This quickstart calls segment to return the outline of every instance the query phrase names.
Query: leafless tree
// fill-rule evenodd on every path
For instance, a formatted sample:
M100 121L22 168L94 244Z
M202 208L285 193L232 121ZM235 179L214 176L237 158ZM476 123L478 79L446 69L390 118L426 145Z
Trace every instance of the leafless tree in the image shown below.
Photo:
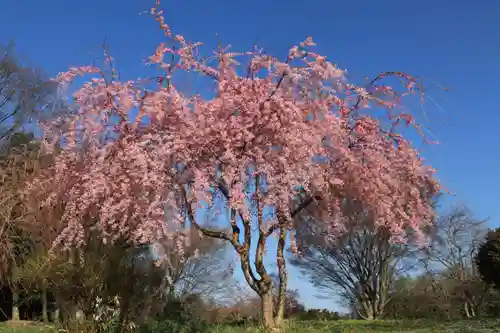
M487 220L482 220L475 218L469 209L464 206L457 206L448 213L437 219L435 227L430 236L430 244L425 248L423 262L427 271L435 276L445 277L447 282L446 286L448 290L447 292L458 296L462 299L464 312L467 317L475 317L480 306L483 293L478 293L478 288L481 289L480 284L480 279L473 261L477 250L485 235L487 228L486 224Z
M22 126L34 120L43 118L52 113L57 106L57 84L46 77L46 75L39 69L22 60L14 51L13 45L0 47L0 143L3 146L14 133L22 128Z
M354 306L359 316L365 319L376 319L383 315L384 308L389 300L389 289L397 276L413 267L415 250L414 243L410 236L405 244L397 244L390 239L391 235L390 231L383 227L375 227L370 214L357 204L346 200L342 206L343 218L348 219L349 223L343 223L348 229L339 232L339 237L335 239L328 239L323 235L328 234L325 230L319 229L320 223L314 223L314 214L302 214L298 217L302 220L296 236L301 255L292 259L292 264L300 268L303 274L308 277L311 282L323 292L332 295L338 295L349 303Z
M232 279L233 265L234 259L227 250L227 243L220 240L203 236L193 229L187 236L190 238L188 247L184 249L183 254L178 251L175 240L163 240L154 245L154 251L157 259L156 263L164 269L164 289L168 291L171 295L181 299L191 294L196 294L204 298L214 298L223 297L225 289L230 289L233 283Z

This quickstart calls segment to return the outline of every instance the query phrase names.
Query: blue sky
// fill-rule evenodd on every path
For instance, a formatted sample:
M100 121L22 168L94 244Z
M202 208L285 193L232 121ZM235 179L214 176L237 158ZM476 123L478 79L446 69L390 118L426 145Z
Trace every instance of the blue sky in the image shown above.
M466 203L479 217L491 217L490 226L498 226L500 215L498 192L500 185L499 153L500 111L498 100L500 94L500 2L493 0L482 1L480 6L464 0L417 1L385 0L330 1L322 0L307 2L290 0L216 1L163 0L167 19L176 33L182 34L189 40L206 42L206 51L218 44L217 32L224 44L232 44L235 50L247 50L256 42L269 53L284 57L289 47L311 35L318 44L318 50L349 71L352 78L359 80L366 76L372 77L381 71L399 70L425 78L430 97L426 104L429 126L440 142L438 146L424 147L424 156L438 171L438 177L456 195L447 201ZM87 0L83 1L53 0L1 0L0 43L15 40L19 52L52 75L65 70L71 65L86 64L103 54L99 46L106 37L123 78L135 78L144 73L143 60L153 52L162 35L153 19L139 13L148 9L153 0ZM339 308L334 302L316 299L314 289L292 272L291 287L298 289L307 306ZM436 82L451 89L447 94L439 89Z

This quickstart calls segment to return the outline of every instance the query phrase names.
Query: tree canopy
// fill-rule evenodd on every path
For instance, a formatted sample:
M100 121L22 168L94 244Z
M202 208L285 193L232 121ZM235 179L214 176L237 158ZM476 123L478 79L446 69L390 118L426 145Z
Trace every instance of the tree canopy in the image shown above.
M441 188L432 168L428 167L400 130L401 124L418 128L411 115L399 109L402 96L420 93L421 86L417 79L400 72L384 72L366 85L357 85L347 80L344 70L314 51L315 43L311 37L291 48L283 61L257 49L241 53L229 51L229 47L220 47L210 59L201 56L201 43L190 43L181 35L173 35L160 10L155 7L151 11L167 38L150 58L150 63L159 69L158 77L122 82L115 77L107 78L104 69L94 66L75 67L57 77L61 87L66 87L78 75L94 76L74 93L73 111L45 128L45 141L56 145L65 142L54 163L29 184L27 192L43 198L41 205L46 210L63 205L61 222L65 227L54 244L65 247L82 246L89 230L97 230L105 242L153 243L159 239L178 239L180 226L190 226L205 235L229 241L238 254L246 282L262 298L265 325L274 325L272 280L263 262L267 239L272 236L278 237L277 259L279 284L276 318L283 318L287 277L284 250L288 238L294 246L294 216L313 202L317 202L315 213L318 233L327 241L338 237L352 221L341 213L342 200L347 197L358 203L372 216L373 227L387 230L391 242L403 241L408 232L418 235L432 220L434 211L431 199ZM212 79L215 84L215 95L209 98L182 93L175 85L177 72L194 72ZM213 211L225 225L210 226L199 212ZM403 80L402 90L382 83L390 76ZM378 119L370 107L387 110L385 119ZM182 254L188 245L187 240L177 242L177 251ZM251 242L257 243L257 255L250 259ZM113 59L107 55L107 61L114 70ZM172 212L165 224L165 211Z

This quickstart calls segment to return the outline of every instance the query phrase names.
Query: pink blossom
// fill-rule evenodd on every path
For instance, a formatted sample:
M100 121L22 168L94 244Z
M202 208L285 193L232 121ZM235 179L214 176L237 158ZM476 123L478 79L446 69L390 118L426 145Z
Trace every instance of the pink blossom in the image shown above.
M266 176L266 190L261 199L262 203L284 213L286 221L291 221L293 208L290 204L297 195L296 186L301 184L309 196L321 196L321 221L333 235L343 229L341 225L350 221L339 216L339 199L347 196L365 204L380 225L390 225L396 240L408 227L417 230L430 221L434 213L428 197L441 191L433 169L427 167L408 141L394 131L388 132L367 110L368 106L390 107L389 120L404 119L410 126L414 123L409 115L395 113L393 106L398 98L396 91L388 88L374 95L366 89L347 82L343 70L319 54L304 52L315 44L311 38L291 49L287 62L250 52L242 54L251 58L240 66L250 72L242 74L235 59L239 54L225 50L216 53L219 63L211 66L196 58L201 43L188 43L183 36L177 35L170 42L179 44L177 48L166 48L162 42L150 59L152 63L163 64L165 53L176 54L177 64L161 67L171 76L177 71L192 71L212 77L217 83L216 97L204 100L201 96L187 97L171 82L167 88L160 87L155 91L146 90L136 81L106 83L100 77L85 84L74 94L79 112L63 119L70 125L62 134L70 142L57 157L54 164L28 186L27 191L44 195L43 207L53 207L58 203L65 203L62 221L66 226L57 241L65 244L82 243L88 217L96 217L103 236L111 240L124 239L135 242L152 242L173 233L164 221L165 207L173 212L170 218L177 223L185 223L188 213L181 194L183 190L188 192L189 203L201 207L203 202L212 204L214 189L220 189L221 183L228 187L229 197L226 203L249 219L251 214L246 186L256 175ZM100 73L99 69L92 67L73 68L57 77L62 84L67 84L77 75ZM151 12L169 38L172 34L160 11L155 9ZM48 140L59 140L55 124L46 134ZM408 82L409 89L415 85L410 76L396 73ZM135 106L139 109L139 119L128 119ZM111 138L104 142L103 134L107 130ZM292 65L292 61L300 61L301 65ZM141 124L142 116L149 121Z

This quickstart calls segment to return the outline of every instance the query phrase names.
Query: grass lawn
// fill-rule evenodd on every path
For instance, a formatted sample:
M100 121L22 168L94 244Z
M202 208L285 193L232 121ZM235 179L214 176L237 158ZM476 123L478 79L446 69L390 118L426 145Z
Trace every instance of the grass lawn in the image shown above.
M290 323L290 332L297 333L301 332L308 333L316 332L327 333L367 333L388 332L439 333L459 333L500 332L500 321L488 320L490 321L462 321L448 322L414 321L377 321L371 322L356 320L340 320L342 321L319 322L294 322Z
M489 320L479 321L457 321L449 323L443 323L420 321L379 321L371 322L350 320L334 321L325 322L317 321L293 321L288 323L285 333L372 333L393 332L397 333L401 332L426 333L477 333L500 332L500 321ZM25 327L13 327L4 323L0 325L0 333L56 333L58 330L40 325L33 325ZM204 333L253 333L262 332L261 330L251 327L232 327L221 325L209 329ZM180 332L159 332L150 333L178 333ZM59 330L59 332L64 332L64 330Z
M51 333L51 330L55 332L52 328L47 326L26 321L18 321L20 322L12 321L0 323L0 333L43 333L48 332L46 333Z

